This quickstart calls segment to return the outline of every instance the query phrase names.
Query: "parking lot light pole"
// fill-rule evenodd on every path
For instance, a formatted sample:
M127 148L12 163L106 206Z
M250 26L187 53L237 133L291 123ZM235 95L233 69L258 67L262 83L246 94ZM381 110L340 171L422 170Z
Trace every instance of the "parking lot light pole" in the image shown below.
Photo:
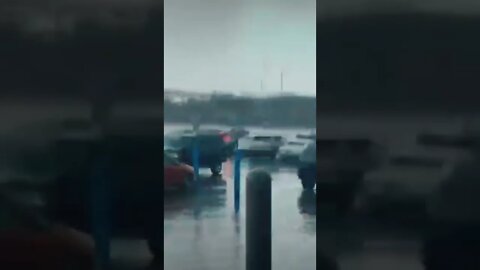
M250 172L247 177L246 188L247 195L246 206L246 270L271 270L271 248L272 244L271 219L271 178L270 174L262 170L257 169Z

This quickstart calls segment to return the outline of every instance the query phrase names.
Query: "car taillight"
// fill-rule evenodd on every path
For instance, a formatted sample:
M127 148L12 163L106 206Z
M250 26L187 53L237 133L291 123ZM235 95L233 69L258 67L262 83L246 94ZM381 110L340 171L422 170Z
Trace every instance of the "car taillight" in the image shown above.
M224 143L229 143L233 141L232 137L229 135L223 135L223 139Z

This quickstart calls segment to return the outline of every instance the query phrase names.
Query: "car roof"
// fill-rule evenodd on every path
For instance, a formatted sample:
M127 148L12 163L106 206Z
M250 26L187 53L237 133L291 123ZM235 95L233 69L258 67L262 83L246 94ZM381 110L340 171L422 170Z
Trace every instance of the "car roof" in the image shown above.
M255 133L250 136L251 138L260 137L272 137L270 138L278 137L282 137L283 139L283 136L278 134L264 133Z
M299 144L306 145L311 142L309 141L289 141L285 144L289 145L287 144Z

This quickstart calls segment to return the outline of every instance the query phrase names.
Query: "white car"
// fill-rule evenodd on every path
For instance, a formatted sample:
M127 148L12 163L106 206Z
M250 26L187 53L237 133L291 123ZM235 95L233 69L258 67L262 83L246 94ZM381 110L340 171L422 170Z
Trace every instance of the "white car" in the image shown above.
M298 162L300 156L304 150L307 144L306 142L296 141L289 141L284 145L279 148L277 155L277 160L284 162Z
M266 156L271 158L275 158L279 148L285 143L285 139L281 136L273 135L257 135L240 139L238 145L238 149L242 151L245 155L250 156Z
M297 133L296 138L301 139L315 140L317 137L315 129L314 131L312 131L308 134L298 134Z

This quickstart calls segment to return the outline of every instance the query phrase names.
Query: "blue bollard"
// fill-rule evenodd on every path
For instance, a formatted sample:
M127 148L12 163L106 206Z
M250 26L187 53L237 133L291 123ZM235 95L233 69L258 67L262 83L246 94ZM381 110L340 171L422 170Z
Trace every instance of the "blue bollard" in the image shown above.
M199 184L199 176L200 158L200 153L198 143L195 141L193 146L192 161L194 169L194 177L195 183Z
M110 265L110 205L111 201L110 192L110 180L107 174L109 161L106 156L98 157L93 165L91 179L91 207L92 233L95 244L95 259L96 269L103 269L101 270L109 269Z
M240 173L241 167L240 169L241 164L242 154L241 150L236 149L235 151L234 160L234 205L235 213L239 213L240 203Z

